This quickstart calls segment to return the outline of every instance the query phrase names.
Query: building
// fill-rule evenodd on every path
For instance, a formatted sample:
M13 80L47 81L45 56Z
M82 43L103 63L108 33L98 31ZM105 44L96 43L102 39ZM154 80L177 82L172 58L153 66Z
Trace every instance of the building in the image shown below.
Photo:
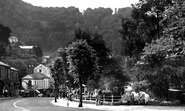
M11 81L10 84L10 91L12 91L12 96L18 96L19 94L19 85L20 87L19 83L20 85L19 79L18 70L13 67L11 67L10 70L10 76L9 76Z
M31 46L22 45L19 41L17 37L13 36L11 36L10 38L9 36L9 41L10 43L8 48L7 46L7 52L15 53L22 57L23 58L27 59L28 58L33 57L31 56L36 56L34 49L34 46L31 45Z
M42 73L50 78L51 78L51 73L50 68L47 67L42 64L40 64L34 68L34 73L38 72Z
M19 88L18 90L19 85L18 72L18 70L12 67L7 64L4 63L0 61L0 96L4 96L3 93L6 89L8 92L8 96L18 96L18 92Z
M20 51L22 55L23 56L34 55L34 51L33 48L35 46L18 46L20 47Z
M49 77L44 74L39 72L35 72L34 74L26 75L26 76L22 78L22 87L26 90L33 90L46 89L50 88L50 81L51 81Z
M40 64L34 68L33 74L26 75L26 76L22 78L22 86L25 90L29 90L42 89L49 89L51 86L51 79L50 68L47 67L42 64Z

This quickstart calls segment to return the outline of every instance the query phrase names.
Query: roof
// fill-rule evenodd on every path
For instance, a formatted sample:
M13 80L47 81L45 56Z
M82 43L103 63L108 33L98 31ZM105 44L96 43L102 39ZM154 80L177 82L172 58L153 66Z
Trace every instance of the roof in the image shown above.
M33 73L35 74L31 74L26 76L22 78L22 79L26 80L24 79L29 80L39 80L46 79L50 79L50 78L42 73L38 72Z
M175 89L169 89L170 92L185 92L185 90Z
M0 61L0 66L2 66L11 67L9 65L4 63Z
M31 80L34 79L30 76L32 75L27 75L21 79L27 80Z
M22 49L32 49L34 47L32 46L18 46Z
M33 69L35 69L40 68L38 69L43 68L50 69L48 67L42 64L40 64Z
M13 67L11 67L11 70L18 71L18 70Z

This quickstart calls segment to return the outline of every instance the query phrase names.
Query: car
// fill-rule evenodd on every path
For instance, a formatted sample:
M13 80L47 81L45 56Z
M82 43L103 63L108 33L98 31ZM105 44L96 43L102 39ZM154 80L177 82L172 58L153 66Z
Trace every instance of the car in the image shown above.
M43 97L43 94L42 93L38 93L37 96L38 97Z
M54 93L50 93L50 97L54 97L55 96Z

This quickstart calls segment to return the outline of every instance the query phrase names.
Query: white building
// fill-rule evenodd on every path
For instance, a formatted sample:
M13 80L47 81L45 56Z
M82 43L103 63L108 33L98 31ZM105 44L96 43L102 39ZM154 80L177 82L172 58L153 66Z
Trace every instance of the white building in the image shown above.
M22 86L25 90L32 89L46 89L50 88L51 79L49 77L42 73L38 72L36 72L36 73L28 75L22 78Z
M39 64L38 66L34 68L34 73L38 72L42 73L50 78L51 78L51 75L50 68L47 67L42 64Z

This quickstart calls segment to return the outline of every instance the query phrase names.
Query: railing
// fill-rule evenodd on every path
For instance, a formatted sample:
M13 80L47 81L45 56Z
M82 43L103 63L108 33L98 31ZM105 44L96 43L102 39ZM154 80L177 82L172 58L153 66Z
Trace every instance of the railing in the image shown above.
M100 98L100 101L104 103L109 102L112 106L114 102L119 102L122 98L122 96L120 95L112 95L114 94L110 95L102 94ZM90 101L94 102L92 101L96 102L96 96L94 95L88 94L90 95L84 95L83 94L82 99L86 101L86 100ZM73 95L73 98L78 99L79 99L79 95Z

